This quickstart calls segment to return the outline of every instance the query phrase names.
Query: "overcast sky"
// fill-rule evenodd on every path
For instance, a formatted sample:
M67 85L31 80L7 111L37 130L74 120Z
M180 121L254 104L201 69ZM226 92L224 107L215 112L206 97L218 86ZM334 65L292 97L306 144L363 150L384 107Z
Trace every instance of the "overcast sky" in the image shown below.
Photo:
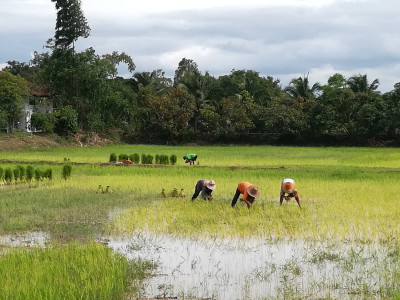
M160 68L171 78L182 58L193 59L202 73L206 71L216 77L230 73L232 69L239 70L243 69L257 71L262 76L270 76L280 80L283 87L289 84L290 80L308 73L311 84L315 83L326 84L329 77L338 72L348 78L354 75L367 74L370 83L377 77L380 81L379 91L386 92L392 90L395 83L400 82L400 1L394 0L210 0L195 1L187 0L155 1L109 0L81 0L84 14L91 29L90 38L78 40L77 47L78 52L92 46L100 56L113 51L124 52L131 56L136 66L135 72L152 71ZM49 0L0 0L0 70L9 59L29 63L33 51L45 52L44 46L48 38L54 37L56 16L55 4ZM125 75L122 68L120 75Z

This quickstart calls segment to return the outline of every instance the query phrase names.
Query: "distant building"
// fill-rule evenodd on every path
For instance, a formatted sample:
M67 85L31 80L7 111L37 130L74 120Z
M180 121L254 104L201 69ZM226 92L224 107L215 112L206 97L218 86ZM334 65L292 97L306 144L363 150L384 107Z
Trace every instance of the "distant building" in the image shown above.
M36 128L32 128L31 121L32 115L37 112L44 113L52 113L54 109L52 103L49 99L48 91L42 88L37 89L33 88L31 83L28 84L31 86L30 95L24 105L23 111L23 115L16 127L16 128L30 133L41 132L41 130Z

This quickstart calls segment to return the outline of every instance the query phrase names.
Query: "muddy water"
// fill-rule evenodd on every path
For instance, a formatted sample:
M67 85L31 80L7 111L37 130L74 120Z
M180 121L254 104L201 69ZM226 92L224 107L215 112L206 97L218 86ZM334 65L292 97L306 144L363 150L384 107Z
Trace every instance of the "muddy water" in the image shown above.
M39 231L33 231L35 232L30 232L22 234L0 236L0 246L11 247L45 247L46 244L50 241L50 237L47 233Z
M156 261L159 265L154 276L146 282L142 294L142 298L175 297L186 299L192 297L203 299L253 299L307 297L311 298L326 297L342 299L351 294L360 293L359 289L364 285L371 289L371 295L375 294L382 279L377 274L388 273L382 263L385 258L385 252L376 247L341 246L308 244L301 242L293 242L269 243L258 240L239 241L231 240L195 240L175 238L166 236L139 233L127 238L111 238L108 243L109 247L131 259L138 258Z

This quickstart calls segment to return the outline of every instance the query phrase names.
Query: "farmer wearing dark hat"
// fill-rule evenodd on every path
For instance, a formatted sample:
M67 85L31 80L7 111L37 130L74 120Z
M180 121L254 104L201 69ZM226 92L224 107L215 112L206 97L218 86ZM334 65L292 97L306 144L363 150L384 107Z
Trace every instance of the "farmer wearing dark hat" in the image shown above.
M260 192L256 186L248 182L240 182L237 187L236 193L235 194L232 200L231 205L233 207L235 206L240 194L243 194L243 199L242 197L241 201L244 201L247 205L249 209L255 200L255 198L260 196Z
M202 180L197 181L194 193L192 197L192 200L196 199L200 193L203 200L212 200L212 191L215 189L216 185L214 181L212 180L200 179Z
M280 197L280 205L282 205L283 199L287 200L288 201L293 197L295 198L300 208L301 208L300 202L300 198L296 189L295 183L293 179L289 178L285 178L282 182L281 184Z
M185 163L190 163L191 166L193 162L193 166L194 164L194 163L197 159L197 154L188 154L184 156L183 157L184 161L185 159Z

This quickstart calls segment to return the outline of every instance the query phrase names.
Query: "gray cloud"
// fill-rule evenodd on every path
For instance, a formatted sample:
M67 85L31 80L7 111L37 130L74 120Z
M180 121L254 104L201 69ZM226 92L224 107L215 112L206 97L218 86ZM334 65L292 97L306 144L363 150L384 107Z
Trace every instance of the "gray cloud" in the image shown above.
M85 13L92 31L90 37L77 43L78 48L94 47L99 55L113 51L123 51L132 56L138 71L150 71L154 69L162 69L171 77L183 57L193 59L202 71L207 71L216 76L227 74L233 69L252 69L265 76L269 75L281 79L282 85L287 85L291 79L310 72L310 79L324 84L330 75L338 72L348 77L353 75L366 73L371 81L378 77L381 82L380 90L384 92L391 90L394 84L400 80L397 76L400 63L400 54L397 48L400 41L400 35L397 31L397 14L400 8L400 2L392 0L336 1L324 6L288 6L230 7L207 9L191 9L176 11L135 13L134 6L121 9L121 14L100 12L98 7L91 6L83 1ZM0 15L5 16L0 22L0 41L7 41L0 53L0 64L10 60L28 61L33 50L41 51L46 40L53 35L56 13L53 5L38 0L41 5L37 5L28 12L21 6L22 1L0 0L5 3L0 10ZM18 20L16 28L8 26L13 20Z

